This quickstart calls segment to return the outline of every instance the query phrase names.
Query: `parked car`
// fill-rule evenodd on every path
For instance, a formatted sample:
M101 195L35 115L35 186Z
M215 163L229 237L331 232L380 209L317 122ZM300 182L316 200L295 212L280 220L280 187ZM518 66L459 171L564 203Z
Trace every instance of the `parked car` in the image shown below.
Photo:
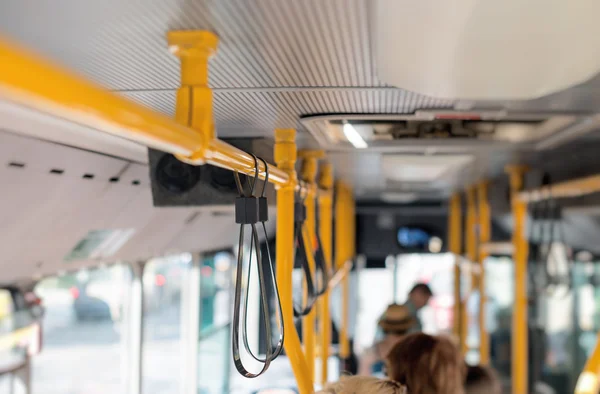
M80 286L72 287L70 291L74 299L73 306L76 318L79 321L102 320L112 320L113 318L109 304L105 300L92 296L88 292L87 285L82 285Z

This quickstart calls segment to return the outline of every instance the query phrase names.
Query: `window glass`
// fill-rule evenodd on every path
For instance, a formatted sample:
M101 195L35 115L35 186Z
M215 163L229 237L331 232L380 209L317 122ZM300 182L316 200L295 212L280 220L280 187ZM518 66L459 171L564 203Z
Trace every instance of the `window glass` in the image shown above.
M131 273L128 266L116 265L92 270L85 270L78 273L44 279L35 287L35 292L43 301L45 312L43 319L43 351L32 359L33 368L32 375L33 393L48 394L67 394L124 393L124 371L125 363L123 337L122 313L127 292L131 279Z
M181 351L181 292L184 279L190 267L191 255L186 254L153 259L145 265L143 277L144 303L143 366L143 392L147 394L158 394L179 392L181 383L181 364L183 359Z
M231 356L230 334L232 280L231 273L234 265L232 253L218 253L211 256L206 256L201 263L200 274L200 312L201 316L199 342L199 370L198 374L199 394L219 394L229 392L229 379Z
M486 320L490 337L490 355L493 365L500 373L506 377L510 376L512 311L514 302L514 268L512 259L505 257L488 257L485 262L485 275L487 295L487 312L488 316ZM476 318L475 326L478 331L478 322Z
M454 302L453 295L454 257L450 254L404 254L398 256L397 263L399 267L397 271L398 291L396 298L400 303L405 303L408 299L408 294L416 283L427 283L433 292L430 302L418 312L424 332L434 334L452 331L452 314Z
M10 290L0 289L0 336L4 335L8 335L15 329L14 325L14 304ZM23 362L25 354L21 349L0 349L0 370L8 370L17 365ZM8 374L0 375L0 392L9 392L13 386L13 377Z

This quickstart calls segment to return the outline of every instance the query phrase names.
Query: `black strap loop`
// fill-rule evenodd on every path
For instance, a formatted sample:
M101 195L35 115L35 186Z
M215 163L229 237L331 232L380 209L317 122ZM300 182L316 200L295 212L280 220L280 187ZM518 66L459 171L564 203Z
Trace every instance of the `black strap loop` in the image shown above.
M300 317L308 315L311 311L317 299L317 294L308 259L307 245L305 241L304 232L305 228L304 224L306 216L306 208L304 204L304 198L295 202L295 206L294 213L295 217L294 234L294 238L298 243L300 257L300 262L303 272L306 285L306 305L298 307L294 302L293 308L295 317Z
M317 290L317 296L320 296L326 293L332 274L328 266L323 249L319 229L320 217L318 214L318 210L316 210L316 226L315 230L316 240L317 245L315 252L315 260L317 272L317 280L320 276L321 280L321 284L320 289Z
M566 242L562 209L558 203L554 200L552 215L554 231L553 237L564 250L564 258L566 265L564 274L560 273L558 265L555 266L556 273L553 283L556 287L563 285L565 288L560 298L566 297L572 289L572 275L574 262L572 258L570 250ZM554 262L558 262L557 258ZM556 290L553 294L556 295Z
M283 352L284 336L284 326L283 315L276 277L271 258L268 240L265 244L267 254L269 273L271 280L271 284L275 297L275 301L277 317L277 324L279 332L279 338L277 344L272 352L271 362ZM264 197L265 204L264 208L259 205L259 218L267 218L264 220L260 220L266 241L268 238L265 222L269 219L267 215L261 215L261 209L268 209L267 200L264 196L269 177L268 164L264 159L258 158L264 165L266 170L265 175L265 179L259 200ZM243 335L243 340L245 349L256 361L265 362L267 357L263 359L254 355L250 348L247 335ZM246 315L248 307L248 297L246 297L243 318L245 326L245 331L247 334L247 319ZM250 279L251 269L249 268L246 285L247 290L250 284ZM253 245L257 241L254 236L251 240L250 250ZM271 346L271 338L267 336L268 346ZM253 226L253 232L256 232L254 225ZM259 265L259 269L264 268Z
M548 295L556 296L556 287L562 285L566 285L566 290L562 296L568 295L572 287L571 269L573 263L565 242L564 225L562 218L562 210L556 200L550 195L544 197L542 201L536 204L539 210L538 217L540 220L540 237L538 247L537 261L543 268L544 287ZM566 275L561 277L557 264L554 258L555 268L555 273L550 272L550 264L553 251L553 246L555 242L560 242L565 249L565 259L568 265ZM544 186L550 184L549 176L544 176Z
M234 364L239 373L248 378L255 378L266 372L273 360L280 355L283 349L284 333L283 317L276 280L269 249L267 244L268 265L271 284L277 299L278 326L280 333L278 342L274 350L271 345L272 335L270 315L270 308L266 284L265 273L256 223L261 222L265 236L267 235L265 223L264 217L261 213L261 207L258 198L254 195L259 173L258 158L252 154L255 164L255 173L253 181L248 180L250 193L245 192L237 172L234 173L236 184L240 195L236 200L236 223L240 224L234 303L232 342L232 352ZM252 267L253 251L256 258L259 283L260 296L265 331L268 342L264 359L256 356L250 348L248 340L247 313L249 301L249 289ZM242 363L239 340L240 330L244 347L248 354L257 361L262 363L262 369L257 373L249 372ZM243 286L244 242L244 228L248 223L251 227L250 256L248 262L248 269L246 277L246 286ZM265 164L266 172L261 198L264 197L264 190L268 181L268 165L264 160L260 159ZM244 325L242 331L240 324L242 320ZM242 297L244 306L242 309Z

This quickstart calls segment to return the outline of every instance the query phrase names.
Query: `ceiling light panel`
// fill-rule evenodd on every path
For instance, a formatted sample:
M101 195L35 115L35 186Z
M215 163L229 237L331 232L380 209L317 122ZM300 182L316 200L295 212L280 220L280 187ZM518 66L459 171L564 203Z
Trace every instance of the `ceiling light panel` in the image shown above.
M386 179L398 182L431 182L439 179L445 175L456 171L473 162L473 155L441 155L437 156L415 155L382 155L382 171Z

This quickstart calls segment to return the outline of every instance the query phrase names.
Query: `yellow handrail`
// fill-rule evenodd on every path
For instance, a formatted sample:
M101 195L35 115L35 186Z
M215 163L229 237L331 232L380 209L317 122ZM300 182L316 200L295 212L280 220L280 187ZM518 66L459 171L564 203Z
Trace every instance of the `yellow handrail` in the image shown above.
M527 203L519 198L519 193L523 187L523 177L526 170L520 166L509 166L507 170L510 180L513 220L514 226L512 239L514 247L513 257L514 263L514 304L512 320L512 394L527 394L528 388L528 324L527 276L528 243L525 234L525 224L527 212Z
M168 33L169 49L181 59L181 86L177 93L176 114L174 120L108 91L0 38L0 99L102 132L107 133L176 155L181 160L195 165L207 163L254 176L255 158L215 137L212 113L212 94L208 86L208 59L216 50L218 40L212 33L203 31L180 31ZM277 167L269 167L269 181L277 186L277 243L276 247L277 273L284 323L287 328L284 346L296 377L300 394L313 393L311 374L294 325L292 292L292 275L294 256L294 227L293 214L295 190L309 191L297 181L295 169L296 156L295 129L282 129L275 132L275 159ZM336 239L336 252L341 244L335 264L338 268L354 256L354 207L350 188L343 187L342 215L337 219L346 225L340 235L340 242ZM331 180L328 188L322 192L313 187L314 192L331 206ZM347 322L348 274L344 280L344 321ZM323 232L325 248L331 244L331 226L324 225ZM341 328L346 336L341 342L342 353L349 354L346 324ZM264 180L266 172L265 165L259 161L259 176ZM331 263L331 245L327 252Z
M173 154L194 164L207 163L250 175L254 174L255 163L252 156L214 137L214 130L198 130L180 122L179 116L175 120L144 107L73 74L5 40L0 40L0 99L54 116L58 118L126 139ZM196 43L202 48L207 61L216 44L216 37L210 38L211 32L185 32L189 34L204 34L207 38ZM289 182L288 174L274 167L270 168L269 181L278 186L283 186ZM196 112L208 113L213 103L205 101L196 102L192 108ZM185 62L182 65L182 82L187 81L183 76L187 72L189 64ZM259 163L260 177L264 179L265 169L263 164ZM193 124L212 124L212 120L197 122ZM204 74L203 69L195 69L196 74ZM179 96L177 113L181 112Z
M600 331L597 335L596 344L592 353L586 362L585 366L578 379L575 389L575 394L597 394L600 390Z
M346 263L342 265L342 267L338 269L331 279L328 286L330 291L331 290L335 288L335 287L339 285L350 272L353 266L353 262L351 261L347 261Z
M522 191L518 194L519 199L525 202L535 202L548 199L580 197L589 194L600 192L600 175L593 175L591 176L574 179L556 183L551 185L543 186L537 189Z

